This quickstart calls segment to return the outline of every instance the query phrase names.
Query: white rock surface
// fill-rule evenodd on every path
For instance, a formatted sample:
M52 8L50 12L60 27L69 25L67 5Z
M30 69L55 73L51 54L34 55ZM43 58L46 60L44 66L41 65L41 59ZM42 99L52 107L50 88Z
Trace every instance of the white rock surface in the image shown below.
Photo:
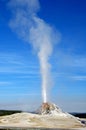
M52 105L53 104L49 104L49 108L46 106L47 107L43 106L45 107L40 109L42 110L41 112L43 113L39 114L25 113L26 112L21 113L17 113L12 115L5 116L1 116L0 119L0 127L20 127L35 128L66 128L64 129L71 128L81 128L85 127L77 118L69 114L64 112L54 104ZM46 113L47 112L49 113Z

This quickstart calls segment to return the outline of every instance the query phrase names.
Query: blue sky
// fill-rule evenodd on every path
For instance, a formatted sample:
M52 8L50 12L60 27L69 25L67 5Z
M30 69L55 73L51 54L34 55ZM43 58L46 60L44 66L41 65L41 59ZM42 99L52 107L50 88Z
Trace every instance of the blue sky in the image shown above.
M65 111L82 112L86 112L86 1L84 0L48 0L39 0L40 4L40 11L38 12L38 16L58 31L60 35L60 38L59 43L54 46L53 54L50 58L50 62L52 66L52 68L53 86L49 92L50 94L50 101L55 103L58 105ZM42 101L41 92L41 79L39 62L38 58L31 45L29 44L17 35L9 26L9 22L12 16L11 12L8 7L7 4L9 0L0 0L0 109L14 109L31 110L36 108L40 105Z

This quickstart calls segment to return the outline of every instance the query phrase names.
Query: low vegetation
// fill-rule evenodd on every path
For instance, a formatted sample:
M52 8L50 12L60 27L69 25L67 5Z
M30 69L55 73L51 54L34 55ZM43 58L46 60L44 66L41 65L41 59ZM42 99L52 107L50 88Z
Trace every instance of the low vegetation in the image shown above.
M10 115L13 114L17 113L21 113L23 111L13 110L0 110L0 116Z

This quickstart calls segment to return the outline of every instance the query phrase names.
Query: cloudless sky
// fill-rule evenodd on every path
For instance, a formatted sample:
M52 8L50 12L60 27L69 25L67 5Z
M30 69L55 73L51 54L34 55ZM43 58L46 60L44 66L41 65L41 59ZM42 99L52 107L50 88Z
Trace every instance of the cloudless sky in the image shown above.
M86 112L86 0L39 0L40 4L40 10L37 15L50 25L52 26L59 32L60 36L59 44L56 44L52 55L50 58L50 62L52 66L52 68L53 86L49 91L50 95L50 101L55 103L59 106L65 111L71 112ZM9 26L9 23L11 16L10 10L8 9L7 4L9 0L0 0L0 109L17 109L28 110L35 109L35 107L40 107L38 106L42 103L41 90L41 79L39 61L37 57L36 52L33 51L32 46L31 46L24 41L19 37L17 35Z

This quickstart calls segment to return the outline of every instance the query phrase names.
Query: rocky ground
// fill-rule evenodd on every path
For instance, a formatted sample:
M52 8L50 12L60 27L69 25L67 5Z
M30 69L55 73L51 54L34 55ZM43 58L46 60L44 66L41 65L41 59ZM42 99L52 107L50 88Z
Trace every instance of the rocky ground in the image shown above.
M55 104L51 105L53 104L43 104L41 108L39 113L37 114L28 113L22 112L24 113L18 113L6 116L1 116L0 119L0 127L4 128L5 127L17 127L38 128L59 128L63 129L62 128L66 129L71 128L85 128L86 130L85 124L81 123L81 120L67 113L62 112L61 109L59 109Z

